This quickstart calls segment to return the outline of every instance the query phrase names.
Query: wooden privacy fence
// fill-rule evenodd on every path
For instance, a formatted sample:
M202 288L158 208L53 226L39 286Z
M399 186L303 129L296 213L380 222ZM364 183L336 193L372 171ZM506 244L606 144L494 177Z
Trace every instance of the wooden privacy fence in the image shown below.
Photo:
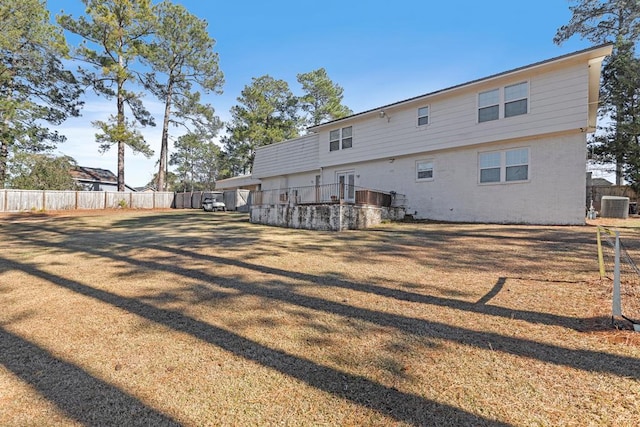
M630 201L630 206L637 206L640 201L640 198L632 188L628 186L619 186L613 185L609 186L587 186L587 201L586 206L589 207L592 199L595 210L600 211L601 209L601 201L603 196L629 197ZM635 213L634 211L629 213Z
M58 191L24 190L2 189L0 193L0 212L43 211L86 209L106 209L124 207L138 209L158 209L175 207L175 194L171 192L105 192L83 191Z
M179 192L175 194L175 208L180 209L202 209L202 204L204 197L205 192L201 191L197 191L193 192Z

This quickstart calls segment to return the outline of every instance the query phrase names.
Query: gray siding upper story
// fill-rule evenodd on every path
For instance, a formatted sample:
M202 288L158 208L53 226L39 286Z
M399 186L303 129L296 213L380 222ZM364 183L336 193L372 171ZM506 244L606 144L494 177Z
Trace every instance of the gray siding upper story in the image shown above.
M256 151L252 174L252 178L262 178L274 176L286 175L315 170L319 170L319 135L315 133L291 140L260 147Z
M407 155L440 151L496 142L533 138L556 134L586 132L594 132L601 62L611 51L611 45L594 48L546 61L371 110L311 128L313 135L261 148L256 153L253 177L260 178L316 170L320 168ZM507 118L503 117L503 101L499 120L478 123L478 93L524 82L528 84L528 105L526 114ZM329 151L329 131L352 126L352 148ZM418 107L429 106L429 124L418 126Z

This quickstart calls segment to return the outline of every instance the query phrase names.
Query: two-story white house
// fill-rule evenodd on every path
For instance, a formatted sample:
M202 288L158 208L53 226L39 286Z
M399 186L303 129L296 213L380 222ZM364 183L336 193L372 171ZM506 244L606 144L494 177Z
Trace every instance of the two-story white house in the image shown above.
M549 224L583 224L585 219L586 135L595 132L602 60L613 51L611 45L603 45L558 57L391 104L312 127L306 136L259 148L256 152L252 178L260 181L262 190L279 189L337 183L406 194L406 212L419 219L470 222Z

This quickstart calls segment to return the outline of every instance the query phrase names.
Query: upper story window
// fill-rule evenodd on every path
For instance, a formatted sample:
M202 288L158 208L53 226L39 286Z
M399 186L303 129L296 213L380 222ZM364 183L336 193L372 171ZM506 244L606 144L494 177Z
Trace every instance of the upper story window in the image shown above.
M520 83L490 90L478 94L478 123L494 120L498 120L500 117L507 118L528 113L528 95L529 87L528 82L522 82Z
M426 106L424 107L418 108L418 126L427 125L429 122L429 108L430 107Z
M433 180L433 160L420 160L416 162L416 180L420 181Z
M342 149L351 148L352 146L352 127L350 126L348 127L342 128Z
M338 130L334 130L330 131L330 151L334 151L339 150L340 144L340 129L336 129Z
M499 89L495 89L488 91L479 93L478 98L478 121L483 122L493 120L497 120L499 117L499 98L500 94Z
M330 131L329 140L330 148L329 146L330 151L336 151L342 148L343 149L352 148L352 126L342 128Z
M498 183L503 182L526 181L529 179L528 173L529 159L529 148L519 148L517 149L497 151L479 153L479 179L480 183Z
M504 97L505 101L504 114L505 117L510 117L518 115L526 114L528 109L528 85L526 81L515 85L507 86L504 89Z

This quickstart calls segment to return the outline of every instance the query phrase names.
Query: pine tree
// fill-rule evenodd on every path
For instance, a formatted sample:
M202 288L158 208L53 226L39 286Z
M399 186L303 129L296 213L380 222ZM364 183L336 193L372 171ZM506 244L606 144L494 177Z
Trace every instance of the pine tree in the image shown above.
M68 57L68 47L60 29L51 24L45 2L37 0L0 0L0 188L4 186L7 176L7 166L12 153L17 154L23 152L41 152L54 148L58 142L64 141L65 137L45 126L43 121L56 126L70 116L79 116L81 87L72 73L64 68L60 58Z
M213 190L219 175L219 167L220 149L213 141L206 139L206 135L194 133L189 133L178 138L178 141L175 143L174 150L170 157L170 164L176 167L176 174L178 179L177 188L183 191L192 191Z
M298 136L302 121L298 113L298 101L291 91L286 81L274 79L270 76L267 75L252 79L251 85L246 85L238 99L239 104L231 108L232 121L227 126L227 135L223 140L233 175L250 173L252 166L256 148L293 138Z
M220 93L223 82L223 75L218 66L218 54L214 52L215 40L211 38L207 32L207 23L191 14L181 5L175 5L168 1L164 1L153 8L157 19L154 34L154 40L146 47L145 60L152 65L153 72L146 74L146 86L165 104L157 185L159 189L165 189L165 173L168 154L169 124L184 126L188 131L206 135L209 139L214 137L222 126L211 105L201 103L200 94L194 87L202 88L206 93Z
M595 136L593 151L604 161L610 160L616 162L616 184L621 186L624 175L634 182L640 174L631 170L633 164L627 163L631 158L631 153L638 149L633 145L638 143L629 132L627 123L637 123L637 117L628 117L629 114L638 115L638 110L633 106L638 101L627 97L634 93L633 86L638 84L632 70L636 67L637 60L634 49L640 35L640 0L579 0L575 6L570 7L572 17L569 23L559 28L554 38L555 43L560 44L574 35L578 35L595 43L615 43L612 54L605 62L603 67L600 115L611 119L612 123L602 129L606 134Z
M150 157L153 152L140 132L138 126L154 125L153 117L144 107L140 95L127 88L140 80L132 68L139 62L146 43L154 28L154 18L151 8L150 0L82 0L86 8L86 15L75 19L70 15L61 14L58 18L60 25L67 30L82 37L84 41L76 50L75 55L94 69L83 69L84 80L99 94L111 99L116 98L116 114L110 116L107 121L100 120L92 123L101 131L95 136L102 152L106 151L116 144L118 152L118 191L125 191L124 169L125 146L129 146L135 152ZM133 118L127 117L125 109L128 105Z
M8 182L10 188L29 190L76 190L77 186L72 178L71 171L77 164L73 158L66 156L55 156L50 154L21 152L16 154L13 159L9 171L9 178Z
M306 122L308 126L314 126L324 122L345 117L353 113L349 108L341 104L343 97L343 88L334 82L329 78L325 69L321 68L310 72L297 75L297 80L302 86L304 95L300 97L300 108L307 113Z

